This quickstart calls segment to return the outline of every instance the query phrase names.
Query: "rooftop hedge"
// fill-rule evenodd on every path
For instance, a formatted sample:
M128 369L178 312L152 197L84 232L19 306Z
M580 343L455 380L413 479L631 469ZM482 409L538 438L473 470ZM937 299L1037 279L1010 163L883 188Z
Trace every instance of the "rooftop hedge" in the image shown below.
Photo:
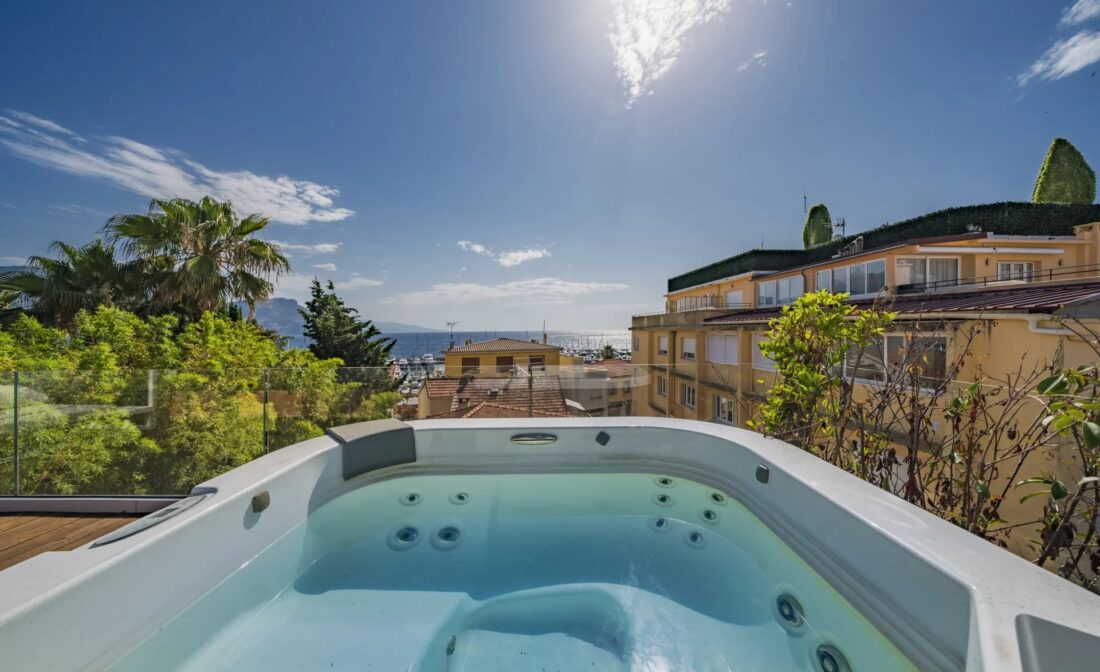
M830 259L843 247L862 236L865 251L886 247L917 239L981 232L1009 235L1073 235L1073 226L1100 221L1100 204L1085 204L1002 202L944 209L899 222L886 224L859 234L855 234L804 250L797 249L777 250L758 249L750 250L668 279L668 291L672 292L750 271L778 271Z

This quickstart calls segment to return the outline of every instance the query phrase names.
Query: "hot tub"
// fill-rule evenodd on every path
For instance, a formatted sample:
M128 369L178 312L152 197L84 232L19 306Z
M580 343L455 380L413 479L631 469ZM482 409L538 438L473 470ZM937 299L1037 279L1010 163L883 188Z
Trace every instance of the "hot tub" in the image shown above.
M405 670L439 671L616 670L790 670L809 671L1090 669L1100 651L1100 599L785 444L740 430L686 420L603 419L385 422L339 427L328 436L283 449L201 485L191 497L74 552L46 554L0 573L0 665L6 670Z

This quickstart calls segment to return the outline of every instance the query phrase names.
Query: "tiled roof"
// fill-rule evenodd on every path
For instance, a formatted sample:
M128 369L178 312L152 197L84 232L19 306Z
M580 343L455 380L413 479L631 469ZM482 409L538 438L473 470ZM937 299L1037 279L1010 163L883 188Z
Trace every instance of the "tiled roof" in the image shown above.
M537 375L531 382L531 393L528 389L528 380L527 376L503 377L471 377L427 379L425 386L429 397L451 397L451 411L485 402L500 405L527 408L531 399L534 410L555 413L568 413L559 378L553 375Z
M628 361L617 359L604 359L587 366L598 368L602 368L606 370L609 378L628 377L632 375L632 364Z
M451 353L494 352L519 351L560 351L561 347L547 344L510 338L498 338L456 347L446 352Z
M427 419L460 418L511 418L530 417L527 408L523 407L510 406L486 402L482 402L472 406L467 406L431 416ZM531 416L540 417L567 417L574 414L566 411L554 412L532 409Z
M1076 305L1100 300L1100 280L1087 282L1047 284L1037 284L971 291L925 293L912 296L900 295L888 309L906 315L1001 312L1037 313L1048 314ZM734 313L703 320L708 324L754 323L765 322L782 314L778 308ZM864 308L874 305L871 300L852 302L859 307Z

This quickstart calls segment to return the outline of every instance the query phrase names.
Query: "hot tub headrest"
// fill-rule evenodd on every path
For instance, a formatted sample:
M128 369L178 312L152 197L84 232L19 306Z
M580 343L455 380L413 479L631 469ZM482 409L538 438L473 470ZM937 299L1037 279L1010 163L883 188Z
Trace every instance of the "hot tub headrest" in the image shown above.
M343 478L347 480L367 472L382 468L416 461L415 439L412 427L403 422L393 419L356 423L328 429L327 434L342 444Z

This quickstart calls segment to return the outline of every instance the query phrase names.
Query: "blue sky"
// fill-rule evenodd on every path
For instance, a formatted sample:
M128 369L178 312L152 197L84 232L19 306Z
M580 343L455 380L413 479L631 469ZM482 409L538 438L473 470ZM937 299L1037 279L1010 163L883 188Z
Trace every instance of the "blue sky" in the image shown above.
M1100 0L845 1L831 0L550 0L523 2L191 2L7 3L0 36L0 265L45 252L50 241L85 242L111 213L144 210L150 196L216 195L273 217L267 238L288 244L295 273L279 282L279 295L301 297L310 276L329 277L365 316L441 327L450 319L472 329L589 329L628 327L630 314L659 308L666 278L754 246L800 246L804 193L846 220L852 232L952 205L1027 198L1050 139L1067 136L1094 162L1100 162Z

